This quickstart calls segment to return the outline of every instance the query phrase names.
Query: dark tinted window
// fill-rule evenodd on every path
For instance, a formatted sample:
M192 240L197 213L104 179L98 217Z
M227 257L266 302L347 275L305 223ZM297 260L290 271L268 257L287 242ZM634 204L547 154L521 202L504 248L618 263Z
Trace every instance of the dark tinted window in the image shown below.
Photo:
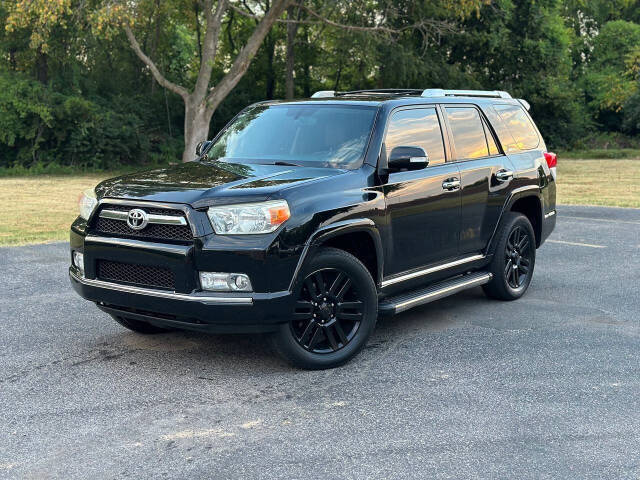
M402 110L393 114L388 127L385 142L388 156L393 148L399 146L413 146L422 147L428 155L430 165L445 163L445 154L442 133L438 117L434 108L428 108L424 109L416 109Z
M475 108L447 107L446 110L451 128L456 152L457 159L469 159L485 157L489 155L487 143L482 122L478 112Z
M234 121L222 134L209 152L209 157L213 159L231 159L236 162L257 163L272 163L276 161L282 161L311 166L325 166L343 168L354 168L361 164L376 113L376 107L336 105L287 105L257 106L239 115Z
M511 133L519 149L531 149L537 147L539 143L539 139L536 130L524 110L519 105L511 105L497 104L494 107Z

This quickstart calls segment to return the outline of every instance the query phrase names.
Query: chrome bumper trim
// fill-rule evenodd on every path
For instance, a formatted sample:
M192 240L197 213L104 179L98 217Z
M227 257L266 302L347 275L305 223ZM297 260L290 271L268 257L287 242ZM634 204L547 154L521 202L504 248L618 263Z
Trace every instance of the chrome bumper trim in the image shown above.
M186 226L187 222L185 218L180 216L179 216L148 214L148 224L154 224L177 225ZM114 210L104 209L99 212L99 217L121 221L127 221L129 212Z
M448 263L402 275L382 281L381 286L383 288L398 283L436 272L444 270L467 263L484 259L485 255L476 255L464 258Z
M230 297L194 294L186 294L124 285L81 277L70 269L69 274L72 279L84 285L117 291L125 293L135 294L182 301L197 302L209 305L237 305L248 306L253 304L253 297Z

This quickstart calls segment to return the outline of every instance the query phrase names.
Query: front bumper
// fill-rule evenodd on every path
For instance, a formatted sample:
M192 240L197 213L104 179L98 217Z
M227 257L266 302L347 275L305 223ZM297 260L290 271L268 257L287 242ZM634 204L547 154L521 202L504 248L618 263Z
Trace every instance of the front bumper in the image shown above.
M279 325L288 321L295 305L289 288L300 256L298 249L283 249L282 243L270 238L251 238L242 242L230 237L221 238L213 235L198 236L189 244L161 243L135 239L94 235L80 217L72 226L70 234L70 249L84 254L84 276L72 263L69 272L71 284L78 294L113 315L144 321L162 326L218 333L243 333L276 331ZM175 284L174 289L150 288L122 282L113 282L99 278L97 264L101 261L119 262L144 266L155 266L170 270L174 274ZM254 287L254 292L207 292L200 289L198 271L240 272L248 274Z
M160 326L218 333L258 333L277 331L278 325L287 321L292 310L291 296L289 292L238 294L224 294L195 292L191 294L185 294L152 289L134 287L84 278L75 267L71 266L69 270L69 276L73 288L80 296L97 304L99 308L113 315L145 321Z

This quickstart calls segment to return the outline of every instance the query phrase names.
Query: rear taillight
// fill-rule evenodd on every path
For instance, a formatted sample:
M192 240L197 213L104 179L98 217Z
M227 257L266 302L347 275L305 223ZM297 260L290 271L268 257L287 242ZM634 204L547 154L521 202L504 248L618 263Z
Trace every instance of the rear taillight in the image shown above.
M545 152L544 155L546 161L549 167L549 168L553 168L557 166L557 156L555 153L549 152Z
M556 168L557 164L557 156L555 153L549 152L544 152L544 156L550 170L552 176L555 182L557 176Z

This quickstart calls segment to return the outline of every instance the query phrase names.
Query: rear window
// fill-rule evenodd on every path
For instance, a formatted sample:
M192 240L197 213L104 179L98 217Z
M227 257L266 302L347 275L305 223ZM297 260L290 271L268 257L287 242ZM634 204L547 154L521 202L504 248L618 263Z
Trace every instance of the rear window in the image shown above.
M539 138L535 128L531 121L525 112L521 107L516 105L497 104L493 106L503 121L506 125L514 139L519 149L524 150L536 148L539 143Z

